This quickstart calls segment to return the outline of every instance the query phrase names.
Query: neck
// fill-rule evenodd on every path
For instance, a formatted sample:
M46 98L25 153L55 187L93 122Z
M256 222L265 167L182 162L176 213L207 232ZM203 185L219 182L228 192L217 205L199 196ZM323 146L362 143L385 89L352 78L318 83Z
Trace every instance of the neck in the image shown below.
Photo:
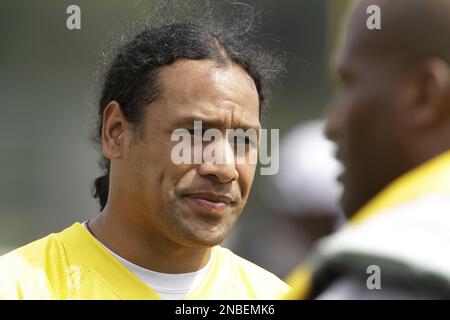
M107 205L101 213L89 222L89 227L94 236L107 247L114 252L125 259L137 265L150 270L163 273L187 273L199 270L207 264L209 260L211 252L211 248L193 248L184 246L171 240L154 228L144 228L142 223L134 220L132 216L124 216L122 212L130 212L122 210L115 210L110 206Z
M448 139L442 137L450 137L450 126L448 131L440 130L435 134L430 134L423 137L416 137L412 140L411 145L407 153L407 157L411 161L406 165L407 171L415 168L428 161L436 157L441 154L450 150L450 144Z

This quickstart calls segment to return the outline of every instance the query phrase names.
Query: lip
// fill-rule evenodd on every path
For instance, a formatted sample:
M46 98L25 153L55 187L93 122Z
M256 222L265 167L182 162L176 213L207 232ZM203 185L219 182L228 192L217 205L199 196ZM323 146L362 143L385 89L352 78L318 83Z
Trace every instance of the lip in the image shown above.
M344 157L343 156L344 153L341 147L339 147L335 153L335 157L337 161L341 162L343 164L344 161L343 160Z
M345 170L344 170L337 176L336 180L340 183L342 183L340 184L344 183L345 175Z
M346 173L346 165L344 159L343 152L342 148L338 148L335 154L335 158L339 163L341 167L339 172L335 180L342 184L344 181Z
M197 206L204 211L215 213L220 213L226 209L233 201L233 200L230 196L211 193L197 193L193 194L189 194L185 196L190 200Z
M334 157L335 156L336 161L338 161L342 167L342 172L345 171L346 163L343 149L342 148L338 148L337 152L336 150Z
M199 192L197 193L193 193L185 195L191 198L195 198L202 199L212 202L230 204L233 202L233 198L225 194L218 194L207 192Z

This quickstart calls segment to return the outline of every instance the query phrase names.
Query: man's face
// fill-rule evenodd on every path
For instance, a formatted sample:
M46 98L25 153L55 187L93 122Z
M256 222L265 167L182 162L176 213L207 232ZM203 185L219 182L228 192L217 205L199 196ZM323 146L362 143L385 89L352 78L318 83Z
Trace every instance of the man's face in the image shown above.
M125 159L133 201L143 224L174 242L191 247L208 247L221 243L229 233L243 209L248 198L257 165L232 163L222 164L174 164L171 158L172 149L179 141L171 141L171 134L177 129L186 129L190 131L194 129L194 120L202 121L203 130L211 128L219 129L225 137L225 129L245 128L259 128L259 102L257 90L252 79L243 69L235 65L220 67L210 60L182 60L161 69L159 76L159 98L146 108L142 137L135 143L130 145ZM224 153L234 152L223 140ZM257 147L247 148L248 152L257 152ZM210 142L203 142L203 148Z
M339 178L344 187L344 193L342 197L342 205L348 217L354 214L389 183L404 171L405 143L407 136L404 117L401 110L405 110L405 91L402 85L401 73L396 66L395 59L372 43L365 32L360 32L354 22L349 31L346 44L338 64L338 74L342 87L331 104L329 112L327 127L327 136L338 144L337 158L344 164L344 171ZM365 28L362 23L359 28Z

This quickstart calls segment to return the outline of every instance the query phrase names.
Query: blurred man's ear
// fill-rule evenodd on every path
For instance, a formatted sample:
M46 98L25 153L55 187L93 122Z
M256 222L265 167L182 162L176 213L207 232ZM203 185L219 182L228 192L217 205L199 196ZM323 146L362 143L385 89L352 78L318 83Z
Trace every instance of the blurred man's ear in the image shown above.
M415 72L413 90L410 92L413 99L413 107L410 111L415 126L419 129L425 129L439 125L442 121L447 120L450 116L450 68L448 63L442 59L438 58L431 58L422 62Z
M102 138L102 151L106 158L110 159L117 159L121 157L123 148L125 142L126 134L126 130L128 126L128 123L123 114L120 107L119 103L115 101L111 101L107 106L104 111L103 115Z

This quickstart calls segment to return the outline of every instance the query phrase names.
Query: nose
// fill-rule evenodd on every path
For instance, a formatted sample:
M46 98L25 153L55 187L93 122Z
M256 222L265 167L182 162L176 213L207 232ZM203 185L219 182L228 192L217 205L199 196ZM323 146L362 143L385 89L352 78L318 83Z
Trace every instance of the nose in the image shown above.
M216 158L223 161L218 163L211 161L204 161L199 167L198 171L200 175L205 177L214 179L215 181L223 184L231 182L239 179L239 174L235 164L234 152L229 143L223 140L215 144L214 148L216 155L220 155Z
M220 183L225 184L239 179L239 175L234 165L224 164L212 164L204 163L199 166L199 174L202 176L213 179Z

